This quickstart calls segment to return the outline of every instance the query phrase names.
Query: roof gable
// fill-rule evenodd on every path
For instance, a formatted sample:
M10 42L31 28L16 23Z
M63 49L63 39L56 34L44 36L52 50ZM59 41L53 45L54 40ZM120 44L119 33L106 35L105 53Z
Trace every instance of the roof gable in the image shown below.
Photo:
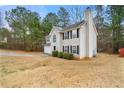
M50 37L54 31L61 31L62 29L62 28L54 26L53 25L53 28L52 28L50 33L49 34Z

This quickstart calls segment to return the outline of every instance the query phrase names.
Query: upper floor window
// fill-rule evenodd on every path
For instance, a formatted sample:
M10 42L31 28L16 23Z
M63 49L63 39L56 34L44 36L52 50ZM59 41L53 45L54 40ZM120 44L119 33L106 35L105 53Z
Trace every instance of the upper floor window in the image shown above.
M68 39L68 33L66 31L64 34L64 39Z
M77 34L76 31L73 31L72 37L75 38L77 38Z
M80 28L77 28L77 29L73 31L73 33L72 37L75 38L79 38L79 32Z
M56 35L53 35L53 42L56 42Z

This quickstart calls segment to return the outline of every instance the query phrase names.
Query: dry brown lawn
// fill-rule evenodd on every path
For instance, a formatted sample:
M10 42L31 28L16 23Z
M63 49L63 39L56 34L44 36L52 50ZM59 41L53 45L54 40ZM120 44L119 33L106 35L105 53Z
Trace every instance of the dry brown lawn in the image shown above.
M14 51L6 50L0 50L0 52L4 52L7 53L11 52L21 54L30 54L34 56L0 56L0 87L124 87L124 58L121 58L117 55L112 55L101 53L99 53L97 57L87 60L67 60L53 57L47 56L39 52L40 53L32 52Z

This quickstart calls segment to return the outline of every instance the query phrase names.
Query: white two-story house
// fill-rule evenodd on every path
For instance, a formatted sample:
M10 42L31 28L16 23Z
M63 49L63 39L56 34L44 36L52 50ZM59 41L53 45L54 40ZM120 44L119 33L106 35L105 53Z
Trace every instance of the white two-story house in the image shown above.
M56 51L66 52L74 54L74 56L79 58L82 59L86 57L92 58L90 57L96 56L97 52L97 33L95 25L93 21L93 17L92 12L90 8L87 8L84 13L84 20L82 20L82 21L71 25L64 28L56 27L54 26L48 36L46 36L46 44L44 46L44 53L48 54L52 54L52 51L58 50Z

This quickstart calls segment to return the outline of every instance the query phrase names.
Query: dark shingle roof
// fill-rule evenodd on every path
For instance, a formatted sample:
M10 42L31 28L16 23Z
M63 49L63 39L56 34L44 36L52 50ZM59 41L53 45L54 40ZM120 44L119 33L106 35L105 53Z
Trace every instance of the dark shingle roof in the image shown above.
M63 30L66 30L77 27L77 26L81 26L80 25L85 23L84 19L83 21L81 21L76 23L63 28Z

